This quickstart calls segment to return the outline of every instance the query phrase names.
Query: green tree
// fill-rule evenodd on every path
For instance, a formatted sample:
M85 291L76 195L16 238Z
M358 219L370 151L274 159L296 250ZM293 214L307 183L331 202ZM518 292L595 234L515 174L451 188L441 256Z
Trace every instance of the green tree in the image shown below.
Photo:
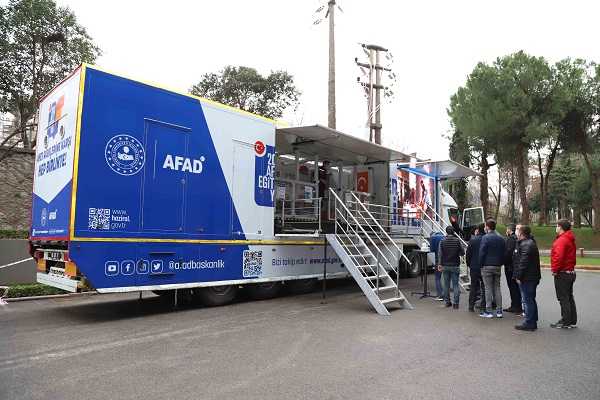
M203 75L199 83L192 86L189 92L195 95L252 113L273 119L281 118L285 109L289 107L297 108L301 94L294 85L293 77L284 71L276 71L265 77L259 74L256 69L242 66L238 67L227 66L218 73L210 73Z
M579 78L573 86L571 106L562 122L562 127L564 131L563 144L566 149L582 156L590 178L592 199L594 214L594 224L593 228L595 232L600 232L600 195L599 191L600 169L600 116L600 65L582 60L577 60L574 64L576 70L580 73Z
M546 126L554 117L552 70L544 58L530 56L521 51L514 54L497 59L492 66L480 62L467 79L467 84L451 97L451 106L449 112L455 127L468 136L482 142L483 146L493 153L500 166L508 162L514 162L517 170L517 182L523 210L523 223L529 223L529 211L526 188L528 152L532 143L548 133Z
M455 131L452 136L449 151L450 159L468 167L471 165L471 155L468 143L463 135L459 131ZM453 189L451 194L456 201L460 210L463 210L469 206L468 195L468 181L466 178L463 178L453 181L451 185Z
M486 216L490 216L488 186L488 170L494 163L489 163L489 157L494 155L499 146L496 140L498 133L494 124L490 124L487 120L490 114L488 110L492 108L489 97L481 95L490 91L490 85L495 75L494 69L484 63L479 63L467 79L466 85L458 89L456 94L451 97L450 107L447 111L449 116L456 131L460 132L461 140L469 146L472 161L471 166L477 167L482 175L480 179L480 200ZM451 142L451 147L455 146Z
M63 79L82 62L93 63L101 53L100 49L94 44L86 29L77 23L74 13L67 7L58 7L54 0L10 0L7 6L0 6L0 97L4 101L0 111L14 113L18 119L14 132L0 144L4 145L13 137L19 135L19 141L27 148L35 147L35 140L30 141L26 133L28 123L36 113L40 99ZM8 155L8 151L3 151L0 155L0 160Z

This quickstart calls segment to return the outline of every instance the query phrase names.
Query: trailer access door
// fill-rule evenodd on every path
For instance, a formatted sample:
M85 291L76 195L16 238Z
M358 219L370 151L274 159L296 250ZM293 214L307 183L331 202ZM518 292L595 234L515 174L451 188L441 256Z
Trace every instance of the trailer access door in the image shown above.
M187 176L186 162L191 163L187 155L187 145L191 129L189 128L152 120L146 120L146 134L145 153L147 158L144 175L142 217L142 230L148 232L183 232L184 224L185 197Z

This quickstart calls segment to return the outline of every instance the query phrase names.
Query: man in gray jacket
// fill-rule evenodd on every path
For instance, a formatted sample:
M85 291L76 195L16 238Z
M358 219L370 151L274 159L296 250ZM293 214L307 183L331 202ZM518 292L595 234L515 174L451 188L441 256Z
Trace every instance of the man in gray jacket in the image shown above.
M502 297L500 284L501 276L501 267L503 263L505 244L504 238L496 232L496 221L492 219L488 219L485 223L485 227L486 235L482 238L479 253L479 258L482 268L482 276L484 283L486 295L486 310L479 314L481 317L492 318L492 297L495 301L497 306L497 317L502 319Z

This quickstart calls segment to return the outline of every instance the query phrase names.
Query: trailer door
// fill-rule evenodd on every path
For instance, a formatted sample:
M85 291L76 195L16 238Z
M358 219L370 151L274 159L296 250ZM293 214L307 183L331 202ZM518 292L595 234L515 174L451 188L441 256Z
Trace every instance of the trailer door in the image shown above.
M255 150L253 144L238 141L234 141L233 170L233 201L235 203L240 225L236 226L236 221L233 217L232 233L233 237L239 236L240 232L248 238L252 238L263 233L264 219L264 207L257 206L255 200L255 188L256 184L255 167ZM264 160L265 166L267 161L265 156L260 161ZM259 165L260 170L264 169L264 165Z
M146 161L144 177L142 204L142 230L148 232L182 232L184 228L184 202L186 189L187 171L185 165L187 158L187 146L189 134L191 129L158 121L146 120Z

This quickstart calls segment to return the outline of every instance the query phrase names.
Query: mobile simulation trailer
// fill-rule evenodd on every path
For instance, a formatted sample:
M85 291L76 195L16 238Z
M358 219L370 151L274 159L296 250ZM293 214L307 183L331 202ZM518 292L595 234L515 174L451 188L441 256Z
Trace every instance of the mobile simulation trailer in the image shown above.
M38 261L37 281L74 292L89 284L101 293L151 290L162 295L197 299L211 305L228 304L242 286L253 298L273 298L284 283L297 293L314 289L317 278L353 275L379 313L388 314L384 304L396 303L405 308L412 308L398 289L397 278L404 271L415 274L411 253L424 250L429 233L442 227L438 200L427 215L423 209L402 210L398 188L398 163L414 162L407 167L419 172L423 165L401 153L321 126L293 127L197 97L119 76L84 63L40 102L30 234L30 252ZM333 165L325 200L318 197L318 164L327 159ZM455 169L470 175L472 171L455 163ZM431 174L437 188L437 176Z

